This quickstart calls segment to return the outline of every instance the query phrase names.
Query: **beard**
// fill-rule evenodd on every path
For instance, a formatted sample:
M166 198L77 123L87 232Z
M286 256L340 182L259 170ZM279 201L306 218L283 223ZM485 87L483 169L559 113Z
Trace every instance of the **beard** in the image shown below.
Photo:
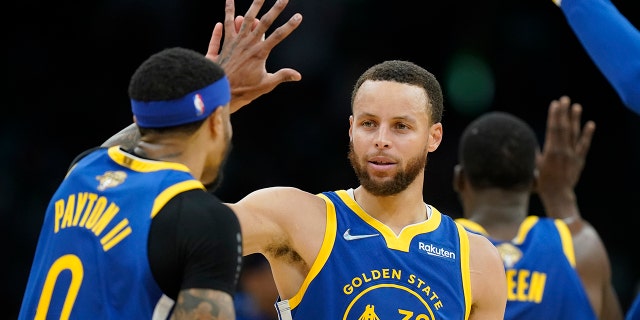
M427 161L427 152L425 151L423 155L420 155L410 159L409 160L406 168L398 171L394 177L390 180L384 181L376 181L367 171L367 163L361 164L354 151L353 142L350 141L348 157L358 179L363 188L375 196L391 196L399 193L405 190L416 178L421 171L425 169Z

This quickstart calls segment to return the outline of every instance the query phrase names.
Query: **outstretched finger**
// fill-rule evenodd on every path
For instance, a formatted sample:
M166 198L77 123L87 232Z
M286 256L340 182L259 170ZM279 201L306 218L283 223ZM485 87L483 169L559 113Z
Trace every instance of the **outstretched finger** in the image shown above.
M270 34L265 40L265 49L270 51L287 37L299 26L302 21L302 16L300 13L296 13L286 23L279 27Z
M257 22L257 16L264 3L264 0L254 0L244 16L244 20L240 28L239 33L245 36L258 28L256 26Z
M261 22L258 26L255 31L257 35L261 36L266 33L276 19L282 12L286 7L288 3L288 0L276 0L273 6L260 18Z
M221 45L221 41L223 34L223 24L219 22L215 24L210 41L208 45L208 49L206 55L207 58L215 62L218 58Z
M557 116L558 136L558 142L561 146L566 147L573 147L573 140L572 136L573 134L572 130L572 126L570 114L570 100L568 96L562 96L559 101L559 107Z
M544 144L543 146L543 150L550 150L551 148L555 148L555 139L557 135L557 131L559 130L557 123L558 111L560 102L557 100L551 100L548 110L546 127Z
M592 140L596 127L595 122L590 120L586 122L580 136L579 137L575 148L576 154L580 156L583 159L585 159L587 155L591 145Z
M575 103L571 105L570 113L571 123L571 140L572 146L578 143L579 138L581 130L581 123L582 107L580 103Z
M237 34L237 30L235 26L235 5L234 0L226 0L225 5L225 16L224 21L225 37L225 41L231 38L236 34Z

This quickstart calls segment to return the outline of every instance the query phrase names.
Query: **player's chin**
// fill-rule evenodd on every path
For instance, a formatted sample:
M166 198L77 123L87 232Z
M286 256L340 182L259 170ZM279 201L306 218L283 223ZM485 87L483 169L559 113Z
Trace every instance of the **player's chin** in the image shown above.
M383 167L385 168L375 167L376 168L369 167L368 170L369 176L375 179L377 179L390 180L394 178L397 173L397 170L393 167Z

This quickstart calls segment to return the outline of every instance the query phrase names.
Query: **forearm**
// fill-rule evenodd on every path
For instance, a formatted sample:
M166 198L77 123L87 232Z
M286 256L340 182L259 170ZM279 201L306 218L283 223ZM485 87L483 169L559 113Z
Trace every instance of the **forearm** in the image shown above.
M573 190L557 190L559 191L546 192L542 192L538 194L543 205L546 215L551 218L561 219L570 224L579 220L581 220L581 217L575 193Z
M590 57L617 92L624 104L635 112L640 114L640 32L618 10L609 0L562 0L561 8L570 26Z
M131 124L105 141L101 146L104 147L109 147L117 145L121 145L124 149L129 150L133 149L136 145L140 138L140 134L137 125L134 123Z

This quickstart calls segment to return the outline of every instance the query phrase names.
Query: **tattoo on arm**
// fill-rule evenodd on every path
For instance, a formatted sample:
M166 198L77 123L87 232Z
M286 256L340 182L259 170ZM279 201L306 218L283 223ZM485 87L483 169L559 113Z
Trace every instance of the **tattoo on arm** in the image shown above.
M232 298L230 295L224 292L210 289L187 289L181 291L178 297L177 302L174 308L172 319L235 319L235 311Z
M104 142L101 146L104 147L109 147L117 145L121 145L124 149L129 150L133 149L136 145L140 138L140 134L136 124L134 123L123 129L119 132L114 135Z

